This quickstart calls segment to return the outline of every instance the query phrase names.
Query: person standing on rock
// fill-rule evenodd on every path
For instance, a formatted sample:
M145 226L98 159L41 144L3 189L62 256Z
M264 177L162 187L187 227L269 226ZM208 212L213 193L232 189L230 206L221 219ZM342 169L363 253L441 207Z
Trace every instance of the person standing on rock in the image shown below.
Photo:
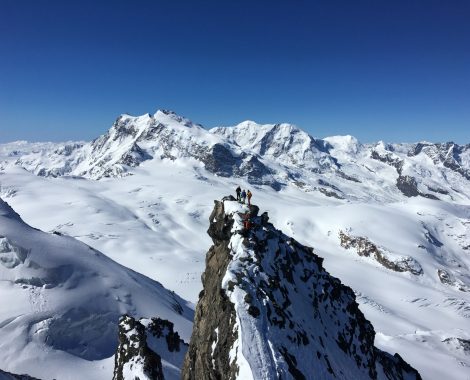
M244 205L246 197L246 193L245 190L242 190L241 197L241 201Z
M252 194L250 190L248 190L246 194L248 202L248 205L251 206L251 200Z
M250 216L251 218L250 212L248 212L244 215L243 222L245 232L248 232L250 230L251 226L251 221Z
M240 201L240 197L241 189L239 185L236 189L237 201Z

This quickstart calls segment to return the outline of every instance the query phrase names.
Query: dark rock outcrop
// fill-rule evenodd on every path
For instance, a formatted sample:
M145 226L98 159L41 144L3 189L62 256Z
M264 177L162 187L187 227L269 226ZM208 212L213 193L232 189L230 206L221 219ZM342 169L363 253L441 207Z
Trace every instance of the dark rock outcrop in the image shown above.
M345 198L335 192L327 189L325 188L318 188L319 191L323 194L328 197L332 197L338 199L343 199Z
M415 178L407 175L403 176L400 175L397 179L396 184L397 187L405 196L410 197L415 197L419 195L420 195L420 193L417 187L417 183Z
M374 347L375 330L359 309L353 291L326 272L322 265L323 260L314 253L313 249L302 245L273 227L266 213L257 216L259 210L240 205L229 200L216 203L210 218L209 234L214 244L206 255L206 270L202 277L204 287L197 305L194 327L182 374L182 379L236 379L246 377L248 370L253 378L307 379L312 378L372 379L420 379L420 375L397 354L393 356ZM248 231L243 226L246 215L250 215L252 224Z
M458 280L448 271L443 269L438 269L437 272L438 277L441 283L445 285L454 287L459 290L463 292L467 292L470 291L470 286L469 286Z
M447 338L442 341L448 345L452 345L463 352L464 354L469 355L470 353L470 340L456 337L450 337L452 338Z
M388 269L398 272L409 272L415 275L419 275L424 274L420 264L414 259L408 256L399 256L397 259L393 259L369 240L364 237L351 236L342 231L339 232L340 243L342 247L347 249L351 248L355 248L358 255L360 256L371 257Z
M156 380L167 378L179 378L182 365L188 346L180 337L177 331L174 330L174 324L170 321L158 318L136 320L128 315L124 315L120 320L119 327L119 344L115 358L114 380L134 380L140 376L145 376L145 379Z
M393 167L397 170L398 174L401 174L404 163L404 161L392 153L381 154L375 150L374 149L371 153L371 158L385 163Z
M164 380L161 359L158 354L149 349L146 339L145 327L138 321L128 315L124 315L119 322L119 345L115 357L115 364L113 380L131 380L128 373L135 374L137 379L139 374L144 375L153 380Z
M442 269L438 269L437 273L438 275L438 277L441 283L447 285L453 285L453 282L450 275L447 271Z
M404 195L408 197L412 197L421 196L426 198L435 200L439 200L439 198L432 194L427 193L423 193L419 191L416 179L414 177L407 175L402 175L400 174L396 182L397 187Z
M415 178L409 175L403 175L404 160L400 158L391 152L385 154L381 154L375 150L371 151L371 158L385 163L395 168L398 174L398 177L396 181L396 186L399 191L404 195L408 197L413 197L420 196L431 199L438 200L439 198L432 194L427 193L423 193L418 190L418 186L417 182Z
M231 258L229 244L233 222L232 218L224 213L224 202L216 202L214 209L210 217L210 226L208 232L214 243L206 255L206 268L202 277L203 289L199 297L195 315L193 332L183 368L182 379L206 380L213 379L236 379L237 368L235 364L231 363L229 352L237 337L234 327L236 319L235 309L222 288L221 284Z
M206 170L223 177L246 177L250 184L263 185L268 185L277 190L280 185L272 176L272 171L261 162L256 156L243 153L236 155L227 147L221 144L214 144L206 153L198 158L204 163Z
M415 156L422 152L431 158L436 165L440 163L445 167L459 174L468 180L470 180L470 170L463 165L461 157L464 152L468 152L470 149L470 144L464 145L459 145L452 142L448 142L446 143L438 143L434 144L426 143L418 143L413 146L408 153L409 158Z

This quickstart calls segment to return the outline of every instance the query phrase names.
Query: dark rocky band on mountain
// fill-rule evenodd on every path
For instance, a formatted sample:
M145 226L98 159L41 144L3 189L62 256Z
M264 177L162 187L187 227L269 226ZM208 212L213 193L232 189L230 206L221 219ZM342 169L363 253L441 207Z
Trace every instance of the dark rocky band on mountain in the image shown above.
M208 130L171 111L160 110L155 113L134 117L126 114L119 116L110 129L103 135L88 143L69 143L46 149L36 149L32 152L15 152L16 164L40 176L70 176L97 179L129 176L141 165L152 160L191 160L196 167L202 167L209 173L228 178L242 178L252 185L267 185L278 191L290 185L295 186L307 192L318 192L327 197L339 199L348 199L352 190L361 197L370 196L370 189L367 185L381 180L386 184L382 197L387 200L396 200L402 197L423 197L431 199L455 200L467 196L462 192L460 183L470 181L470 144L462 145L451 142L442 143L388 144L381 142L363 145L351 136L334 136L318 140L296 126L286 123L261 125L251 121L246 121L232 127L219 127Z

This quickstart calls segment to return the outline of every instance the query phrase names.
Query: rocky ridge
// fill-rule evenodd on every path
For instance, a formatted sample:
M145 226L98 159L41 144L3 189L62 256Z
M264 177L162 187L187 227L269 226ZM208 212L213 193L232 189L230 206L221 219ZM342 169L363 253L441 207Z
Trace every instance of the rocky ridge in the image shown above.
M315 254L312 248L306 247L274 228L265 212L258 217L258 207L242 205L228 197L221 201L216 201L208 232L214 243L206 255L206 270L202 278L204 287L197 304L193 332L181 376L185 379L267 379L278 378L307 379L313 376L320 378L361 379L420 379L420 375L397 354L393 356L374 347L374 329L358 308L353 291L326 272L322 265L322 259ZM247 218L247 212L253 224L249 230L244 229L243 220Z
M423 270L420 264L416 260L409 256L398 256L393 254L382 247L379 248L376 244L372 243L368 238L349 235L343 231L339 231L339 237L341 246L347 249L354 248L359 256L370 257L374 259L383 266L388 269L398 272L409 272L414 275L419 275L423 274Z

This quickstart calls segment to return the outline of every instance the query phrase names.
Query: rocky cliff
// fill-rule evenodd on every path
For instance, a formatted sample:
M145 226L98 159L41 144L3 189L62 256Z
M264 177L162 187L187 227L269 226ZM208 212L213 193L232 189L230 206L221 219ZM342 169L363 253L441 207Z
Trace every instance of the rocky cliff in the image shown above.
M313 378L330 379L421 379L419 373L408 364L397 354L391 355L374 347L374 328L359 309L352 289L341 284L340 280L331 276L322 266L322 259L315 254L313 249L302 245L273 227L266 213L258 216L258 207L242 205L230 198L215 202L208 232L214 243L206 255L206 270L202 278L203 288L197 305L193 331L182 373L182 379L309 379ZM249 229L244 228L247 218L251 223Z
M172 322L158 318L136 320L128 315L121 316L119 324L119 345L115 357L115 364L113 380L161 380L179 379L184 357L187 350L187 344L183 341L175 330Z

